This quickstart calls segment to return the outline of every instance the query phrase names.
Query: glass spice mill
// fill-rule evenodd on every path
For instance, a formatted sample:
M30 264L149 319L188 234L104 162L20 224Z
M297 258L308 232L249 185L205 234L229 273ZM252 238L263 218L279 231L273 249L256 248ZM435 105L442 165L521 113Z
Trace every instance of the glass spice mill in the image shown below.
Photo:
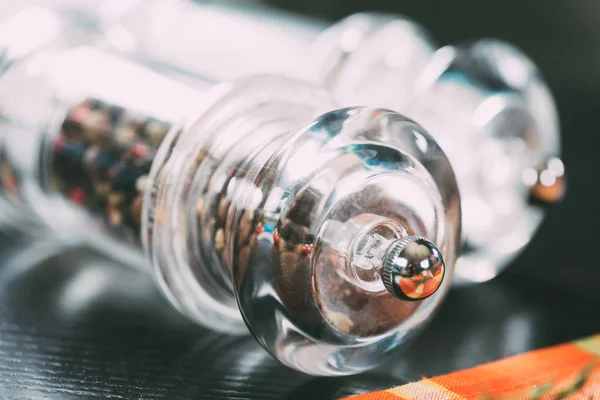
M373 14L358 14L345 19L321 34L313 50L313 57L322 61L317 73L317 80L334 92L343 104L364 104L392 109L414 118L433 134L449 158L457 176L462 201L464 241L454 276L454 285L486 281L494 277L507 266L532 237L542 221L547 208L562 198L566 189L565 168L559 156L560 148L559 122L555 104L549 90L532 61L510 44L498 40L484 39L468 44L437 48L427 32L410 20L396 16Z
M163 43L179 43L173 47L156 45L157 37L145 33L142 15L153 9L147 4L123 19L118 29L102 30L55 18L54 40L31 54L18 56L0 79L2 111L12 130L24 133L5 140L12 181L19 197L53 227L76 230L94 243L115 248L114 239L129 243L128 254L142 242L162 290L179 310L201 323L230 333L245 330L239 311L257 340L284 364L315 375L355 374L385 360L385 356L422 327L447 290L460 234L460 209L453 173L436 143L416 124L388 111L362 108L345 109L319 115L336 107L324 92L294 80L266 76L208 88L213 83L183 70L230 78L231 68L224 71L193 59L181 60L186 41L176 35L191 32L163 24ZM514 130L506 128L506 114L528 129L537 123L528 112L522 90L504 84L496 97L473 84L447 84L447 76L488 76L479 83L489 84L495 65L472 56L475 48L498 49L498 43L482 42L460 52L433 48L416 25L400 18L381 23L386 17L362 14L342 22L320 36L315 46L307 46L323 28L316 24L296 24L295 46L281 46L307 55L318 71L317 80L332 90L343 103L389 104L390 98L431 126L458 110L447 103L449 90L465 91L469 112L490 97L503 100L476 133L493 138ZM537 169L528 189L554 192L563 175L554 160ZM202 17L200 6L185 2L158 2L155 7L173 7L182 14L168 19L192 30L205 25L181 23ZM367 67L389 68L386 86L364 76ZM39 147L40 160L18 155L25 134L29 146ZM389 65L386 55L394 45L405 53L395 58L411 61ZM274 49L268 46L258 66L256 70L268 70ZM554 184L546 186L540 177L553 165ZM409 76L411 71L416 88L388 79ZM446 147L467 118L444 135ZM133 33L138 45L135 51L127 47L126 32ZM546 111L554 118L553 103L545 91ZM528 83L546 89L535 73ZM178 70L156 60L178 60ZM517 112L505 113L503 107L517 102ZM411 90L390 92L389 87L407 87ZM556 131L545 131L555 143ZM470 280L481 280L472 268ZM40 25L39 14L28 23ZM191 108L194 119L183 119ZM519 63L528 61L515 52ZM16 99L6 93L21 93Z
M4 122L5 172L9 170L14 196L55 230L68 231L113 253L126 253L150 264L159 287L176 308L200 324L229 333L251 332L271 354L288 366L315 375L355 374L379 364L427 321L449 287L460 236L460 201L451 165L437 144L418 124L392 111L360 107L339 109L324 90L289 78L265 76L218 84L171 67L142 52L116 48L92 21L37 8L23 10L9 23L30 34L25 44L16 36L6 46L0 85L0 108ZM142 260L142 247L149 262Z

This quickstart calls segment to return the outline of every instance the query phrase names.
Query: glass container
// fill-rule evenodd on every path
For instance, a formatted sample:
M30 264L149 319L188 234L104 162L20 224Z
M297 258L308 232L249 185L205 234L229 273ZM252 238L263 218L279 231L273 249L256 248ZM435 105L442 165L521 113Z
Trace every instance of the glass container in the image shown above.
M463 225L464 241L456 268L455 284L481 282L493 278L507 266L532 237L540 224L548 206L561 199L565 190L565 168L559 156L560 151L558 114L551 93L532 61L516 48L500 40L483 39L470 43L438 48L424 29L411 20L398 16L374 14L357 14L342 21L324 32L314 46L312 56L321 65L316 80L332 90L341 104L361 104L392 109L415 119L432 133L448 156L455 170L463 204Z
M385 361L421 329L432 316L450 286L461 235L461 211L457 185L450 163L436 142L418 123L388 110L363 107L340 108L325 90L295 79L266 75L226 82L182 69L140 46L122 20L117 26L82 18L71 18L55 10L38 7L22 10L10 21L27 34L6 36L0 86L0 114L4 122L2 144L12 185L10 193L15 204L56 232L64 232L152 274L162 292L180 312L200 324L230 334L251 332L265 349L285 365L313 375L339 375L359 373Z

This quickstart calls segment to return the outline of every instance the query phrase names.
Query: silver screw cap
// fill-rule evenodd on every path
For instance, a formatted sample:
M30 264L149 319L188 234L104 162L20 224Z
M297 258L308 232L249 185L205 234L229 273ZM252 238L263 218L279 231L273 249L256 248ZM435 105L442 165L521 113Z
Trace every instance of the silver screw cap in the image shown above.
M385 257L382 273L382 277L385 287L391 294L400 299L412 301L422 300L434 294L441 285L445 274L445 266L442 254L435 244L425 238L417 236L409 236L398 240L391 245Z

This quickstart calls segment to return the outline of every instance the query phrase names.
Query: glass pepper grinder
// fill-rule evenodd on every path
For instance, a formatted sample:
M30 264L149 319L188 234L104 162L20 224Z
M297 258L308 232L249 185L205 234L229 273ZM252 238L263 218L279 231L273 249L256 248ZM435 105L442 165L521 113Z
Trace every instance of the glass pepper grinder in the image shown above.
M287 77L261 76L221 84L171 67L139 51L121 51L88 23L61 20L59 14L38 9L32 14L21 14L20 24L27 31L51 26L51 40L28 51L15 53L0 76L0 112L5 123L4 148L21 205L57 231L66 231L113 254L131 254L131 261L151 271L163 293L179 311L204 326L231 334L250 331L265 349L285 365L313 375L341 375L358 373L380 364L418 332L430 318L449 288L461 234L460 203L456 181L448 159L434 140L417 123L389 110L360 107L338 109L326 91ZM8 50L22 48L21 36L7 43Z
M530 240L543 219L545 209L562 198L566 187L564 166L560 158L559 127L557 110L549 90L532 61L510 44L498 40L484 39L469 44L437 48L427 32L417 24L405 18L391 15L357 14L337 23L320 37L313 50L313 57L321 67L317 79L332 90L342 104L364 104L396 110L418 121L433 134L448 156L455 170L463 204L463 222L464 242L456 268L455 283L461 284L485 281L494 277L509 263Z

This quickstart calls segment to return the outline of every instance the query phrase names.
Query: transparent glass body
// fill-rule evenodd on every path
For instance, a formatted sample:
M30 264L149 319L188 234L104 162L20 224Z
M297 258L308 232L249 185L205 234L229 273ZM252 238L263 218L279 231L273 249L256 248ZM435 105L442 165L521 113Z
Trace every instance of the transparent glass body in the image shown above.
M452 167L436 142L416 122L386 110L357 107L339 109L326 91L290 78L263 76L218 84L148 52L119 24L119 31L41 8L20 13L19 27L45 40L24 52L13 54L0 76L0 113L4 121L5 165L11 176L11 197L24 211L35 215L56 232L64 232L153 273L163 293L177 309L200 324L228 333L252 332L262 346L284 364L314 375L338 375L358 373L379 364L421 329L430 318L449 288L461 234L460 201ZM422 297L400 298L389 289L395 282L383 281L386 260L413 260L424 258L421 269L401 277ZM414 236L421 243L418 247L397 247ZM7 43L9 49L22 48L22 36ZM427 285L436 285L431 294Z

